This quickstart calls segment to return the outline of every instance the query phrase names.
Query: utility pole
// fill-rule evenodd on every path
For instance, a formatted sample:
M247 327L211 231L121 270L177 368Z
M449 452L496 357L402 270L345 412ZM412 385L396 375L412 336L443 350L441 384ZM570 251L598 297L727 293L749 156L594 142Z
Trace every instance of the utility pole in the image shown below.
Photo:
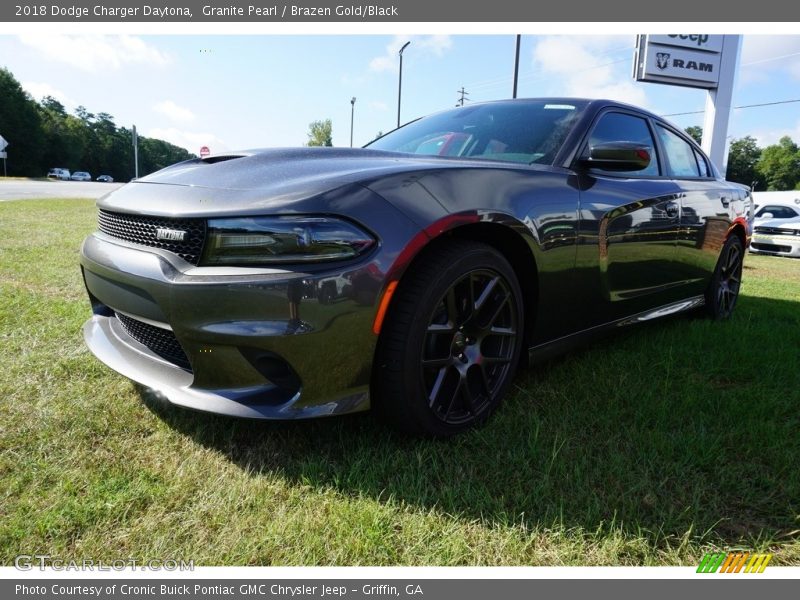
M461 91L460 89L456 92L462 95L461 96L457 102L456 107L460 107L464 106L465 102L471 100L465 96L469 96L469 91L468 93L462 85Z
M521 35L518 34L516 37L516 42L515 61L514 70L513 91L512 98L516 99L517 97L518 84L519 70L519 62L521 39Z

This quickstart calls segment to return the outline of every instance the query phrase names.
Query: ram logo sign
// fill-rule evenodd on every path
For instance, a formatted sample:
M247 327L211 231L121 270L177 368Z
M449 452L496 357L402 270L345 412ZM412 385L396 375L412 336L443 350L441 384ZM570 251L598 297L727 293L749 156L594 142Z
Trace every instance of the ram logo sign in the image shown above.
M671 34L661 35L639 36L634 67L634 74L637 80L692 87L712 89L716 88L719 80L719 69L722 53L724 35L690 34L685 35Z

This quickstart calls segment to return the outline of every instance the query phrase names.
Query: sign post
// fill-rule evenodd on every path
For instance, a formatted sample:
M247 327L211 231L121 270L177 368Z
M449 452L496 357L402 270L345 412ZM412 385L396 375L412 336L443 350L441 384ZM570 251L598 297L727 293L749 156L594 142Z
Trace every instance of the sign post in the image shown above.
M7 178L7 173L6 164L7 154L6 149L9 145L7 141L0 135L0 156L3 160L3 176Z
M135 171L134 175L134 179L138 179L139 175L138 149L138 136L135 124L132 127L132 136L134 155L134 167Z
M726 165L727 133L731 110L731 103L741 44L741 35L679 34L638 36L634 62L634 78L640 81L707 89L707 96L702 144L703 149L724 175Z
M210 155L210 150L208 146L201 146L199 154L201 158L204 158Z
M706 100L702 144L703 149L714 163L723 166L723 175L727 167L727 135L730 117L732 110L732 98L735 79L741 48L741 36L735 35L725 35L723 50L720 58L719 80L717 88L708 91Z

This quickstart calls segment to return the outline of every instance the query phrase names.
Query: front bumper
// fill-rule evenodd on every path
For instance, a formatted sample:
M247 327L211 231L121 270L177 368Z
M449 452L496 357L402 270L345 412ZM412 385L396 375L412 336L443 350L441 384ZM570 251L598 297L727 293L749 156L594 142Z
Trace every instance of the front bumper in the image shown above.
M81 250L81 266L95 315L84 325L84 336L89 349L109 367L164 396L171 403L189 408L240 417L275 419L296 419L353 412L369 408L369 382L376 338L370 331L382 282L379 254L359 263L310 274L276 269L198 268L165 251L135 246L97 232L86 239ZM175 337L189 361L184 368L135 336L121 318Z
M788 257L795 257L800 258L800 236L778 235L766 235L757 233L753 235L749 249L754 253L759 253L770 254Z

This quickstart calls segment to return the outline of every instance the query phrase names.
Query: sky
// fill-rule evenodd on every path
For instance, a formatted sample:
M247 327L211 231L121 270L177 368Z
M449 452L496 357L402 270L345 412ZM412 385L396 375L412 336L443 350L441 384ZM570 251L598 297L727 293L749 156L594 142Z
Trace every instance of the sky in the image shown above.
M513 35L142 35L63 34L32 29L18 35L0 35L0 64L10 70L35 100L51 94L71 111L82 104L91 112L110 112L118 126L136 125L141 135L160 138L199 154L200 146L209 146L213 153L252 148L304 145L311 121L331 118L334 146L350 145L351 98L356 97L353 114L354 146L361 146L397 125L398 49L409 40L403 59L402 122L455 106L463 86L471 103L511 97L515 39ZM631 76L635 35L523 35L520 56L519 97L554 96L608 97L642 106L662 115L697 111L701 114L668 117L679 126L702 125L706 91L636 82ZM800 99L800 35L745 35L733 103L737 106ZM755 136L763 147L787 134L800 143L800 102L734 110L730 124L729 137Z

